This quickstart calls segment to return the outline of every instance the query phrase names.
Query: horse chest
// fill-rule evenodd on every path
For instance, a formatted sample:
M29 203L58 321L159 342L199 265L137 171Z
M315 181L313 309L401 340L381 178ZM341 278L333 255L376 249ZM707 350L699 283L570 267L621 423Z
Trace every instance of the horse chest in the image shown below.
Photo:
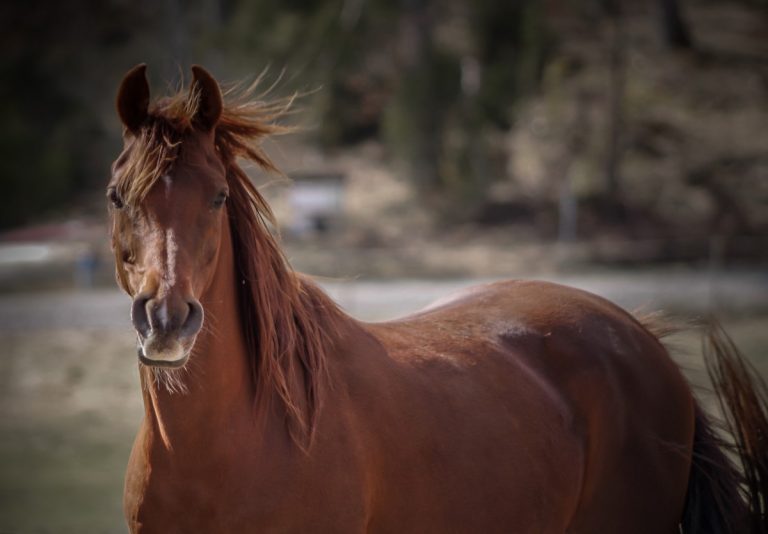
M153 452L150 445L136 443L126 475L124 508L131 532L153 533L158 532L361 532L365 521L365 511L360 488L356 480L338 481L313 466L304 464L291 455L267 454L254 447L237 456L206 450L205 454L175 455Z

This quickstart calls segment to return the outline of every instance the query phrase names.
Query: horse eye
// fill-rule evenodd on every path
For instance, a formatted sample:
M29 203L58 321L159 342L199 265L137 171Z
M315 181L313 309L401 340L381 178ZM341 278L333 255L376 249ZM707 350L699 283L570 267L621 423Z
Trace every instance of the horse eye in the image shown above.
M226 191L220 191L212 203L213 207L217 209L222 207L226 201L228 197L228 192Z
M124 204L118 192L115 187L110 187L107 191L107 195L108 199L111 203L116 209L120 209L124 207Z

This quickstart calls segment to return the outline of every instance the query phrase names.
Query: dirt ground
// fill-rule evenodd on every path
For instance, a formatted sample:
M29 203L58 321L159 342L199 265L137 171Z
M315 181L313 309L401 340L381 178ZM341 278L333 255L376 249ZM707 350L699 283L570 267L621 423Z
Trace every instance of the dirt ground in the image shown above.
M85 294L54 294L0 297L0 466L0 533L108 533L125 531L121 509L122 477L135 430L139 423L142 410L133 337L127 322L128 298L114 291ZM330 292L359 317L375 318L420 307L421 301L451 289L451 284L409 281L383 285L329 286ZM768 375L768 313L752 315L734 310L725 318L725 326L744 352L752 359L764 377ZM681 348L675 356L695 383L704 384L700 354L700 336L690 332L673 340ZM413 294L423 294L423 299L401 298ZM610 285L597 286L611 294ZM463 286L466 280L452 285Z
M6 332L0 334L4 355L0 360L0 520L0 531L14 533L101 533L125 531L121 513L122 476L135 429L140 421L141 405L138 385L137 364L130 331L123 329L55 329Z

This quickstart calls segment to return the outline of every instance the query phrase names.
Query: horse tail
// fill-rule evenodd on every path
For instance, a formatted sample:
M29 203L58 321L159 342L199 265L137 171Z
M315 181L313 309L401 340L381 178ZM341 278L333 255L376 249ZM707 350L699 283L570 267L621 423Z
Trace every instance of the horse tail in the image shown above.
M721 409L725 428L732 437L729 441L721 437L714 424L700 406L696 406L693 454L683 518L681 524L683 533L714 534L768 534L768 389L765 382L748 363L721 327L716 324L710 327L705 344L704 358L717 400Z

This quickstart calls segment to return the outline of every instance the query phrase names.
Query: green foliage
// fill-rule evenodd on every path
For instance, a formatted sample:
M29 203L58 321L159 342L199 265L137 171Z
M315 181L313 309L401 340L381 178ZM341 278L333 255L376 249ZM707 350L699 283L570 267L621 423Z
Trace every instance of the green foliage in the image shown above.
M465 8L463 2L427 0L394 3L383 0L291 0L279 3L266 0L209 0L141 2L74 0L63 3L12 3L4 7L0 36L5 51L0 68L3 80L0 127L5 204L0 216L0 228L22 223L70 201L83 188L100 192L120 133L112 110L115 87L123 71L142 60L150 64L151 81L172 81L192 62L205 63L225 79L238 79L272 65L272 80L284 69L287 75L280 85L285 91L309 92L305 108L312 111L317 143L329 148L381 135L397 159L407 162L410 176L419 189L438 195L465 195L482 189L487 180L478 178L478 161L484 159L481 136L508 128L513 101L535 85L547 42L539 3L532 0L512 3L478 1ZM477 59L483 76L478 94L468 95L462 91L462 62L468 57ZM452 25L470 38L458 46ZM467 20L450 12L468 9ZM409 50L414 33L418 50Z
M150 64L150 82L161 93L194 63L204 64L225 82L246 79L269 67L265 85L282 78L270 96L303 92L301 123L309 126L317 145L331 149L372 138L382 141L430 207L460 217L483 205L493 181L509 177L510 153L509 130L523 131L529 126L516 124L522 110L535 106L537 92L562 101L555 111L548 156L560 167L533 178L545 184L537 189L544 198L557 185L558 175L570 160L591 183L604 166L605 72L610 43L605 38L606 9L615 3L598 0L582 2L419 0L285 0L159 0L152 2L117 0L69 0L65 2L5 2L0 15L0 77L0 166L4 203L0 216L0 229L29 221L66 206L84 191L101 196L111 161L120 145L120 128L114 112L114 91L124 71L141 61ZM628 92L623 98L630 105L637 80L646 79L649 92L660 96L663 83L653 78L651 65L663 56L639 51L648 29L633 24ZM711 2L706 9L756 11L766 0L743 0L737 3ZM583 119L593 126L591 133L567 120L576 106L586 108ZM625 17L648 17L637 0L625 6ZM645 107L628 110L626 142L632 141L631 123ZM563 73L542 90L542 74L562 68ZM750 63L752 58L735 50L723 57ZM716 52L706 52L700 59L715 64L720 60ZM718 91L730 85L718 83L711 96L715 112ZM633 180L625 156L623 181ZM709 95L695 95L687 101L703 102ZM762 69L764 61L755 55L753 64ZM698 35L711 40L713 29ZM690 4L685 11L707 7ZM546 154L540 142L535 151ZM742 83L746 90L757 82ZM696 70L690 63L680 68Z
M0 76L4 82L0 88L0 174L3 186L3 208L0 212L0 229L32 221L51 210L67 206L81 190L99 185L98 190L102 192L111 154L93 149L103 144L105 129L101 121L113 104L114 70L124 68L113 61L132 43L132 35L142 35L132 30L138 22L145 20L146 13L117 0L102 2L74 0L63 3L18 2L5 4L0 19L0 41L5 52L0 63Z
M452 36L438 40L440 21L433 25L418 25L424 49L415 65L403 71L384 114L385 123L384 138L397 156L409 163L411 180L423 191L438 199L437 207L447 209L454 217L466 214L483 202L488 186L503 175L496 166L491 141L511 127L513 106L519 98L537 88L549 41L540 2L475 2L468 7L470 16L463 22L471 42L457 47Z
M537 88L550 40L543 16L543 5L539 2L530 0L523 2L475 2L472 20L472 33L475 37L478 57L483 70L483 79L478 100L478 104L483 112L482 120L504 129L510 128L512 106L517 99Z
M55 206L70 193L75 166L73 156L76 146L76 139L64 127L66 121L53 122L57 117L70 117L72 104L64 95L51 92L36 95L33 91L13 95L13 85L4 85L0 99L0 173L3 178L4 205L0 213L0 228L24 221L31 215ZM34 74L12 66L3 72L3 79L31 84L44 84L45 80L35 79Z
M460 93L460 72L457 59L445 53L432 52L430 60L425 64L419 64L405 72L385 112L384 121L384 129L385 139L396 154L410 164L414 183L423 190L435 192L445 185L445 176L441 173L440 164L444 154L447 120L457 104Z

